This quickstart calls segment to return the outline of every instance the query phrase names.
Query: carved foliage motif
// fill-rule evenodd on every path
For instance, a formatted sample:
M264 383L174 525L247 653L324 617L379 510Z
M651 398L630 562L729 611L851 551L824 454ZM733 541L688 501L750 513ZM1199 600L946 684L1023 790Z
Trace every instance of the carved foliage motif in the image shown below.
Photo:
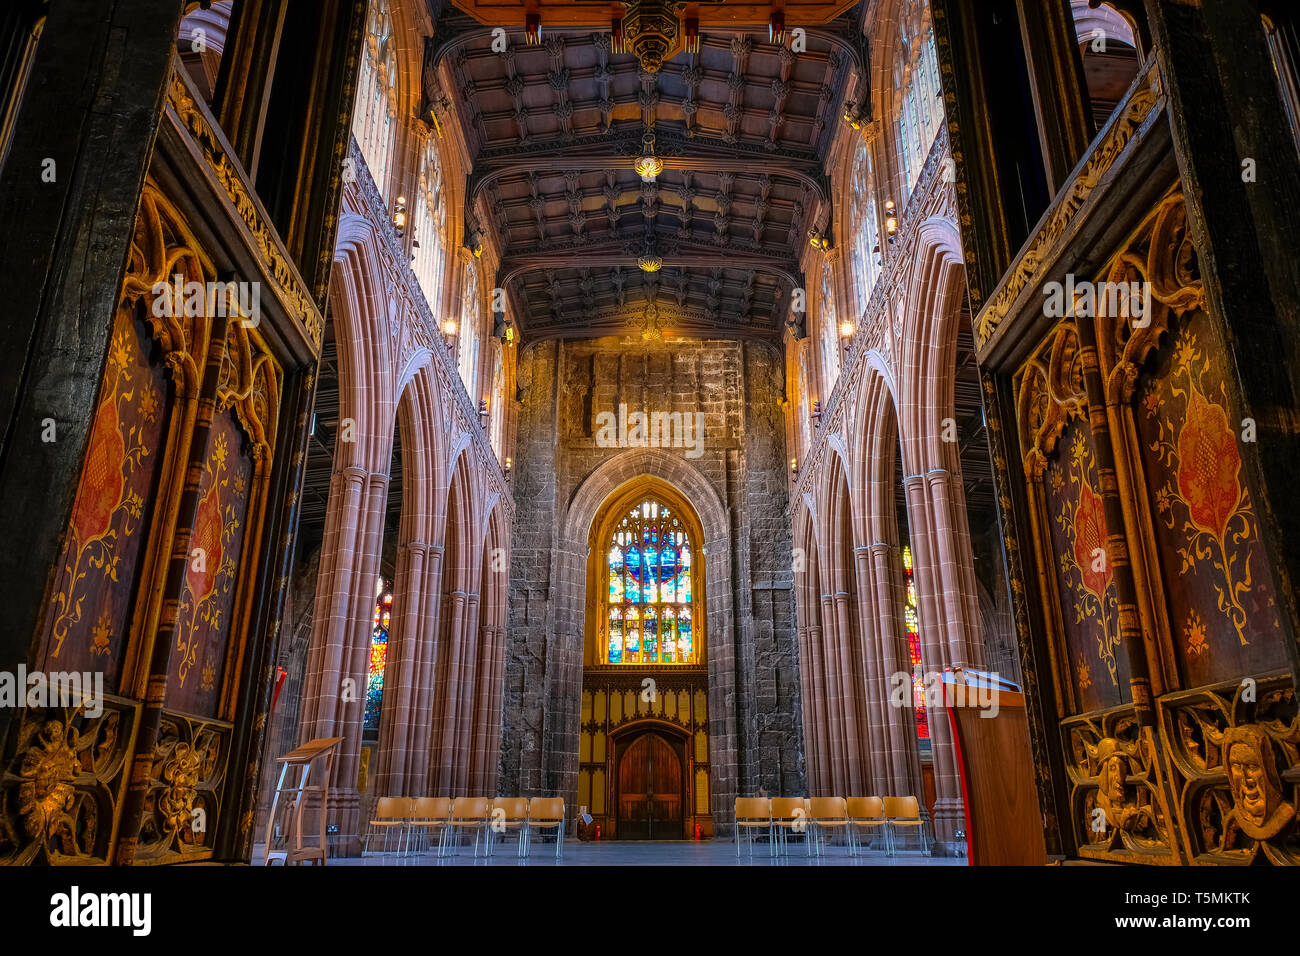
M226 767L229 753L231 724L193 719L168 712L164 717L154 757L140 830L137 860L141 862L171 862L208 856L222 807Z

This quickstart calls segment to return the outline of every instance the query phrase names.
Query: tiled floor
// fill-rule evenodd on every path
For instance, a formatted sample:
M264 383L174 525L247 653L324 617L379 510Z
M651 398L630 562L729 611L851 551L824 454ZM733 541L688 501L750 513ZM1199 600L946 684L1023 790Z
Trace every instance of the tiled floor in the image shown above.
M473 856L472 843L461 848L458 854L439 857L435 850L405 855L374 853L364 858L330 858L328 866L529 866L536 867L575 866L807 866L965 866L965 858L925 857L918 851L903 850L890 857L881 850L861 849L856 857L850 856L844 845L827 845L821 857L809 857L803 843L790 841L786 854L773 858L765 844L754 843L752 861L744 844L738 860L734 842L721 840L668 842L612 842L586 843L566 839L561 860L556 861L554 843L534 840L527 861L516 856L516 845L513 838L497 845L492 857ZM262 849L260 845L254 848L253 858L255 865L261 865Z

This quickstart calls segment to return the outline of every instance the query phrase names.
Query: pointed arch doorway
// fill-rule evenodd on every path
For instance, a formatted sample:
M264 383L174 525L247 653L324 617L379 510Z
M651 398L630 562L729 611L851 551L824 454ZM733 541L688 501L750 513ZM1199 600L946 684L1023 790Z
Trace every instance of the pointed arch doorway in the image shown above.
M703 535L696 511L677 487L652 476L643 476L621 485L607 497L592 522L589 539L578 797L602 828L603 839L678 840L711 833L709 762L707 640Z
M675 728L664 726L651 726L647 728L634 728L615 737L615 777L617 832L620 839L633 840L681 839L684 833L685 813L688 802L686 787L687 741L685 735Z

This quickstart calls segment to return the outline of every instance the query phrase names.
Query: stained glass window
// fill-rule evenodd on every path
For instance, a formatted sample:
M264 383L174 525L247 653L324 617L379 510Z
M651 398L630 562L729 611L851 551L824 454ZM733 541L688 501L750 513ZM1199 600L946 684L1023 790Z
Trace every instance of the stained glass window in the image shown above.
M377 579L376 600L373 615L373 626L367 670L367 680L363 724L363 732L378 732L381 703L391 621L392 594L382 577Z
M612 664L694 664L697 659L693 597L693 549L685 523L669 506L655 499L646 499L626 512L615 524L607 550L607 640L604 652L605 662Z
M914 706L918 740L928 741L930 737L927 712L925 706L925 689L920 644L916 588L913 569L913 560L910 546L903 546L903 566L906 591L904 613L910 665L911 666Z
M359 72L353 122L353 132L375 183L382 195L388 196L388 178L394 145L397 108L397 72L392 23L385 0L370 3L367 39Z

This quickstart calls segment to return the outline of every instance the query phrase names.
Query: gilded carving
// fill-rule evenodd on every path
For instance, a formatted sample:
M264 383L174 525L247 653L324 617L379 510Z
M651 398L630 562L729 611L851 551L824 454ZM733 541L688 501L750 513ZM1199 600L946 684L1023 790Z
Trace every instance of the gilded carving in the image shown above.
M1124 149L1162 101L1160 74L1153 58L1148 67L1144 83L1135 90L1122 111L1109 127L1104 138L1083 166L1059 193L1046 221L975 322L976 348L983 348L1006 318L1013 304L1027 286L1035 279L1057 245L1066 234L1068 227Z
M323 335L323 319L314 301L303 286L292 262L283 252L275 232L266 222L246 183L243 171L227 154L220 138L190 92L184 77L185 70L177 63L172 72L168 100L184 128L189 131L219 185L223 188L236 213L248 229L263 265L276 282L289 305L292 316L303 324L315 349L319 354Z

